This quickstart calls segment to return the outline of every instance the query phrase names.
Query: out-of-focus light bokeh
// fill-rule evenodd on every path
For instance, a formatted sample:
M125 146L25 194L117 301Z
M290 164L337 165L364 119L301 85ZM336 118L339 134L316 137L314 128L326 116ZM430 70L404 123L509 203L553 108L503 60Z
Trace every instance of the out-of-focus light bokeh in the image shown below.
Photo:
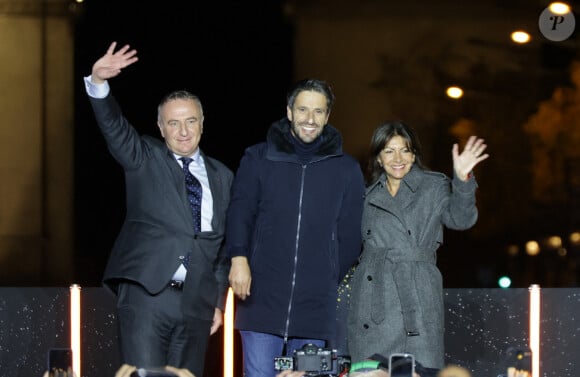
M448 87L446 91L447 96L454 99L458 99L462 97L463 95L463 91L460 87L456 86L450 86L452 87Z
M531 37L529 33L522 31L515 31L511 33L511 40L516 43L523 44L528 43L531 39Z
M538 242L533 240L526 242L526 253L530 256L535 256L539 254L540 252L540 246Z
M554 2L549 5L549 7L550 11L555 14L558 15L565 15L569 13L570 13L571 9L569 5L563 2Z

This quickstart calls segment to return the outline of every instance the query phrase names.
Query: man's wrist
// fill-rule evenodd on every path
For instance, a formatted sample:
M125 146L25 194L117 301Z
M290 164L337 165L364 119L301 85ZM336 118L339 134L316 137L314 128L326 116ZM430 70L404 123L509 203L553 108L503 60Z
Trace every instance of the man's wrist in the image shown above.
M93 80L92 75L84 77L85 88L87 93L90 97L97 98L101 99L106 97L109 94L110 90L108 83L106 80L101 83L95 83Z

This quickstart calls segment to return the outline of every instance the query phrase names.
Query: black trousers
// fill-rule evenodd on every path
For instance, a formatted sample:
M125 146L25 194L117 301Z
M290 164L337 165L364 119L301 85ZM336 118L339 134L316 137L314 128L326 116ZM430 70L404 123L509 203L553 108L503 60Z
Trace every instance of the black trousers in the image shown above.
M142 368L156 368L168 365L180 368L188 368L195 376L203 377L204 362L207 346L210 334L211 321L184 317L181 308L181 302L186 299L180 290L168 287L157 295L151 295L141 286L127 281L119 286L117 305L121 358L122 362Z

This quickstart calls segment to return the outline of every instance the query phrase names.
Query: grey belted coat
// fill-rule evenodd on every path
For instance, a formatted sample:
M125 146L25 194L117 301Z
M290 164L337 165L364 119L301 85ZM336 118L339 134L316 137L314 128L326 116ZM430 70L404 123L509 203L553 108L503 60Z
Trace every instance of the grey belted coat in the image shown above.
M460 230L470 228L477 221L477 209L475 203L475 192L477 185L473 176L466 183L456 178L450 181L444 174L426 171L414 166L404 178L396 195L392 197L386 188L386 178L385 174L367 188L362 222L363 252L353 277L348 323L348 348L353 361L361 360L376 353L387 357L392 353L411 352L424 367L441 368L444 363L444 325L442 276L436 265L436 251L443 242L443 227Z

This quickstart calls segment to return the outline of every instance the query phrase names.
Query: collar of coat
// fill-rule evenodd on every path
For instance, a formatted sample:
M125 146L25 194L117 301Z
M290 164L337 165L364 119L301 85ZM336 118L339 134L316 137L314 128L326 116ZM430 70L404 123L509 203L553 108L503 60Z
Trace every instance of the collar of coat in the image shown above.
M423 170L415 165L413 165L410 171L405 175L401 181L401 185L406 185L411 192L416 192L418 188L423 177L424 170ZM367 188L367 194L374 189L377 185L381 185L381 187L385 187L387 178L386 173L382 173L380 177L372 184Z
M288 118L284 118L274 123L273 123L268 132L267 139L268 149L267 158L274 160L287 159L296 160L296 152L295 147L290 138L294 137L291 133L291 127ZM319 149L314 155L315 159L326 157L342 155L342 138L338 130L329 124L326 124L321 135L322 141Z

